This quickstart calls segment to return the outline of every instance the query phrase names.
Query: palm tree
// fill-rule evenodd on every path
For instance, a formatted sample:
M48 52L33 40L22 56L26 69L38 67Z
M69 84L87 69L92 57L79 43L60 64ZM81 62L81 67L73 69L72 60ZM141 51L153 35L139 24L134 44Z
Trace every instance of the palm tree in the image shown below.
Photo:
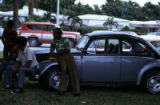
M72 32L74 29L76 24L80 24L81 25L82 24L82 20L77 16L73 15L70 15L68 18L68 22L71 18L72 20L71 24L72 26Z
M104 24L103 24L107 29L109 25L109 30L112 31L112 27L114 26L118 27L118 24L115 20L114 22L114 17L110 17L112 18L108 18Z
M14 0L14 5L13 3L14 7L14 13L13 17L14 23L14 29L16 30L17 29L18 21L18 8L19 0Z
M33 9L34 7L38 8L38 0L28 0L28 4L29 8L28 7L29 11L29 17L30 19L33 15Z

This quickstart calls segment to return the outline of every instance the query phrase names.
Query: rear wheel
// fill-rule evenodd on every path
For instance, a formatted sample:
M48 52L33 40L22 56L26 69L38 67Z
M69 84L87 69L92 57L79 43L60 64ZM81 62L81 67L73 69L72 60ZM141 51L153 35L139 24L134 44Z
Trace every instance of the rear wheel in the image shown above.
M30 47L36 47L40 46L40 44L37 38L29 38L28 41Z
M155 94L160 93L160 71L156 70L154 70L149 72L145 75L145 76L143 80L143 84L144 86L150 93Z

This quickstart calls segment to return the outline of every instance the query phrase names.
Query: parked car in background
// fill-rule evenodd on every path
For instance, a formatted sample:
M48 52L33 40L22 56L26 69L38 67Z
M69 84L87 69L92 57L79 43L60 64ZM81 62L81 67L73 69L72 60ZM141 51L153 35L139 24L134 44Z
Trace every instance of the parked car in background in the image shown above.
M0 24L0 38L2 38L3 30L4 30Z
M27 22L23 24L20 30L19 35L22 36L26 37L28 38L28 42L31 47L35 47L39 46L44 43L51 43L53 39L53 29L57 27L59 27L55 24L46 22ZM62 36L68 38L70 42L70 46L73 47L74 47L77 42L80 38L80 33L76 32L63 31L62 30L63 34Z
M155 94L160 92L160 54L149 42L138 36L130 35L126 33L120 32L92 32L94 33L89 33L83 36L78 42L76 46L76 49L72 50L72 54L74 55L77 71L81 86L82 85L98 85L96 84L103 85L108 83L121 84L130 84L139 86L141 85L151 93ZM39 63L40 68L38 72L39 73L39 80L42 85L48 88L57 90L60 82L59 77L61 72L58 64L57 60L46 60L49 56L49 50L44 50L40 51L35 51L38 61L43 61ZM69 78L67 76L67 87L70 82Z
M146 35L155 35L160 36L160 32L150 32Z
M160 36L150 35L143 35L139 36L141 37L148 41L160 52Z

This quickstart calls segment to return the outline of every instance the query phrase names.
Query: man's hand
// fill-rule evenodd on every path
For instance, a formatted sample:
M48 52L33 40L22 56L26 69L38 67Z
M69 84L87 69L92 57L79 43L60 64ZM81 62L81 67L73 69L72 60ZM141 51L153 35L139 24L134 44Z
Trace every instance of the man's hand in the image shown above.
M18 71L18 68L12 68L11 70L11 74L12 74Z

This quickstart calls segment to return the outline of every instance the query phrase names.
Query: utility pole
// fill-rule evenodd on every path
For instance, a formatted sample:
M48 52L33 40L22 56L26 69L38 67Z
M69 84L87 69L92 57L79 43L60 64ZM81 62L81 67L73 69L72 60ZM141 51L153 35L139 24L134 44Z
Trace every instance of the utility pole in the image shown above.
M18 8L19 0L14 0L14 5L13 3L14 7L13 5L14 9L13 18L14 24L14 28L16 31L18 24Z
M60 7L59 9L60 1L61 0L57 0L57 13L56 24L59 25L59 15Z

